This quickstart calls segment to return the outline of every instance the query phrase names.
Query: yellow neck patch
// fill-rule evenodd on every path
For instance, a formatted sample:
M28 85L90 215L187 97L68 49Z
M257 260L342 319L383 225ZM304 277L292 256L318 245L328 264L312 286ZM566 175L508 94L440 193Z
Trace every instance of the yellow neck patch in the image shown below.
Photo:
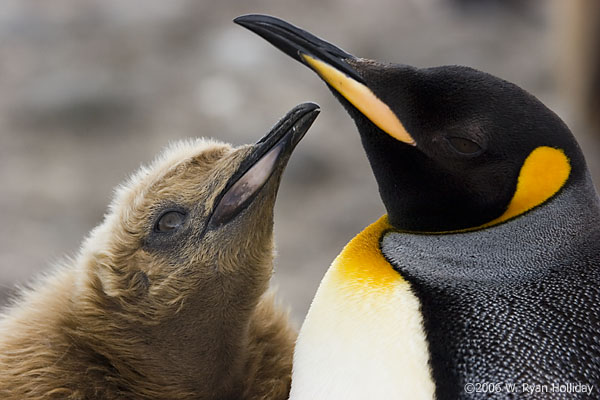
M474 229L484 228L498 224L524 213L545 202L557 193L565 184L570 174L571 168L569 160L562 150L557 149L545 146L540 146L533 150L526 159L521 168L518 179L516 190L506 210L502 215L495 219Z
M330 85L352 104L371 121L386 133L398 140L411 145L416 145L414 140L404 127L397 117L386 104L376 97L374 93L366 86L354 80L330 65L320 60L305 54L300 54L303 58L314 71L326 82Z
M289 399L434 399L435 385L431 376L428 345L424 329L420 303L407 281L386 261L380 249L380 241L385 232L392 229L385 215L364 230L349 242L332 264L322 280L300 331L295 349L291 394Z
M404 281L400 274L394 270L382 254L380 247L380 241L384 233L394 228L388 222L387 216L383 216L377 221L370 225L348 243L332 264L330 269L331 279L337 282L336 286L344 286L351 285L353 291L360 291L364 289L372 290L391 290L399 283Z

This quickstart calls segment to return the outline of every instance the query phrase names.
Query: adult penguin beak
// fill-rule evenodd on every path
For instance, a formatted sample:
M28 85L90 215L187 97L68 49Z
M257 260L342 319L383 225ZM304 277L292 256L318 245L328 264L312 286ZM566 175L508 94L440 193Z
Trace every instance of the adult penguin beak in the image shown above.
M389 106L377 97L357 70L350 65L348 61L358 64L362 61L356 57L300 28L280 19L271 16L254 14L237 17L234 22L254 32L288 55L311 68L334 90L342 96L364 115L382 130L399 141L412 145L416 145L415 141Z

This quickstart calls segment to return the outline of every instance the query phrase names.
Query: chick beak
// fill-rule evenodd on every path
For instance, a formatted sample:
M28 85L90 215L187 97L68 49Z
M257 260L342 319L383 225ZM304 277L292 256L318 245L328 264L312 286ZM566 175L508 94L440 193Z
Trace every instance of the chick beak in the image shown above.
M234 22L254 32L288 55L311 68L334 90L347 100L366 117L383 131L398 140L411 145L416 145L415 141L388 105L379 99L357 71L346 62L350 60L361 63L356 57L306 31L277 18L264 15L251 14L238 17Z
M256 143L253 149L227 183L219 198L213 211L208 225L209 229L220 227L231 220L249 205L279 166L287 161L293 150L308 130L320 112L319 106L314 103L303 103L290 111L273 127L271 131Z

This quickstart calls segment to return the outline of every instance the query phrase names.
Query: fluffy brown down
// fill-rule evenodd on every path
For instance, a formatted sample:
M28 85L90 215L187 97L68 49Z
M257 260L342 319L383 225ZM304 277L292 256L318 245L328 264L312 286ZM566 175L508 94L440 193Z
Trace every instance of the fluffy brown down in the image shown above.
M119 189L103 223L90 233L77 256L57 267L26 289L0 317L0 399L287 399L290 383L293 347L296 333L267 290L272 270L273 250L272 231L274 202L284 162L274 173L255 199L232 222L201 234L219 193L251 150L251 145L237 148L205 139L175 144L147 168L143 168ZM169 209L183 210L187 218L177 233L162 236L152 231L159 215Z

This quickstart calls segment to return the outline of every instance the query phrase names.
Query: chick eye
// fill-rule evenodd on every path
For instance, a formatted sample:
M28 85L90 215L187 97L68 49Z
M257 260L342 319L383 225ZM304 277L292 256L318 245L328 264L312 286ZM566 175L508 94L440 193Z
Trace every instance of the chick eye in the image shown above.
M162 214L156 223L155 228L155 232L167 233L172 232L180 227L184 222L185 218L185 214L177 211L169 211L163 214Z
M477 143L471 140L459 137L449 137L448 140L452 148L459 153L468 155L477 153L481 151L482 147Z

